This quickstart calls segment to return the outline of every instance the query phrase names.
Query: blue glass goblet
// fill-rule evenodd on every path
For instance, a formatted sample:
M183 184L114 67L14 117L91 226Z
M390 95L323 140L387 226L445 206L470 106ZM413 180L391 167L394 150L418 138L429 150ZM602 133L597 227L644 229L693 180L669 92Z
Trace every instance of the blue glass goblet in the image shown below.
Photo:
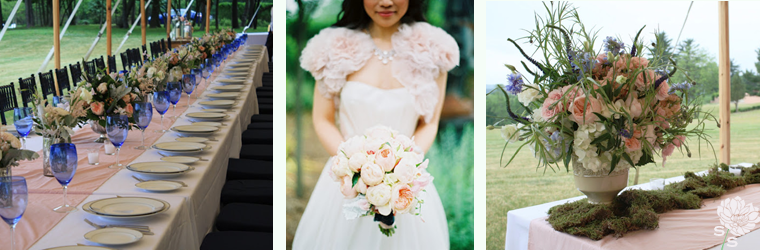
M24 213L28 203L28 195L27 184L25 178L20 176L9 176L7 177L0 177L0 216L5 222L9 224L11 232L11 236L10 240L11 250L15 250L15 244L14 240L15 228L17 224L21 219Z
M192 92L195 90L196 83L195 82L195 75L193 74L184 74L182 78L182 89L187 95L188 96L187 101L187 107L190 107L190 100Z
M172 106L172 116L169 117L171 118L177 118L176 113L176 105L179 101L181 97L182 91L182 84L179 82L168 82L166 86L166 89L169 93L169 101L171 102Z
M148 149L150 147L145 146L144 139L144 133L147 128L152 120L153 110L152 104L149 102L134 102L134 112L133 116L136 124L141 130L142 138L141 146L135 147L135 149L144 150Z
M106 117L106 129L107 137L116 148L116 163L109 166L109 168L116 169L120 169L124 166L119 163L119 157L120 149L123 144L128 136L129 126L129 121L127 115L110 115Z
M22 149L25 149L26 143L26 139L32 129L33 121L31 115L25 111L25 109L18 108L14 108L14 125L18 133L21 137L22 145Z
M213 55L215 66L217 68L221 66L222 58L223 57L219 54L221 53L217 53Z
M208 79L213 73L215 69L215 65L213 55L211 58L207 58L205 64L208 70L208 75L206 78Z
M168 109L170 105L169 99L169 95L168 91L157 91L153 93L153 105L158 113L161 115L161 129L159 130L155 130L155 132L160 133L164 133L168 131L164 128L163 121L164 115Z
M63 205L55 208L53 211L61 213L66 213L78 210L75 206L67 205L67 187L72 179L76 171L78 159L76 147L73 143L60 143L51 145L50 150L50 156L49 161L53 174L58 182L63 186Z

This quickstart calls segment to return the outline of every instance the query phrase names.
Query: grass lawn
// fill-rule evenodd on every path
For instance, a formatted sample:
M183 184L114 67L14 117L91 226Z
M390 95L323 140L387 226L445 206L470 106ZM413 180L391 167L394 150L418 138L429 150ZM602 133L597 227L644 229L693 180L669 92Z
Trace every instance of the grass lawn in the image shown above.
M487 157L486 161L487 173L487 249L503 249L505 244L507 212L511 210L582 195L574 186L572 175L564 170L555 173L550 170L536 169L537 160L531 156L530 150L525 147L508 167L500 166L499 159L505 142L502 138L499 130L487 131ZM697 141L687 141L692 151L692 158L688 158L685 152L682 154L677 151L669 158L663 169L661 158L656 157L657 164L650 164L640 169L639 183L646 183L652 178L667 178L681 175L687 171L702 171L716 161L711 148L705 146L704 141L699 151ZM731 163L752 162L759 162L760 158L757 154L760 150L759 136L760 128L760 110L731 114ZM719 131L714 123L706 132L710 135L716 154L719 153L718 137ZM508 146L505 151L505 162L510 158L520 144L515 143ZM717 104L703 105L704 110L717 110ZM629 177L629 185L633 185L635 170L631 170Z
M34 28L8 29L0 44L0 81L0 87L14 82L18 87L18 79L28 77L34 73L36 78L39 69L53 44L53 27L38 27ZM82 60L100 30L100 25L77 25L69 27L61 42L61 68ZM116 50L129 29L112 27L112 49L117 61L117 68L122 69L121 60L118 54L129 48L135 48L141 46L141 32L139 24L133 31L120 51ZM152 42L166 37L165 28L147 29L146 36L146 42ZM104 34L90 56L89 60L106 55L106 38ZM55 65L53 58L43 72L54 69ZM206 33L196 28L193 36L202 36ZM257 32L266 31L267 27L260 27L256 30L249 30L246 32ZM11 111L5 116L13 118ZM17 101L21 102L19 94ZM241 27L238 31L243 31Z

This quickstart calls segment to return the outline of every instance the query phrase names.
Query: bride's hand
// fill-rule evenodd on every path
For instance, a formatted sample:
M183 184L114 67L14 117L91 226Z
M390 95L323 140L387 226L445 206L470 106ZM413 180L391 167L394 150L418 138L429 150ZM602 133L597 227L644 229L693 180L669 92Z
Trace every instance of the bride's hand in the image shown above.
M439 90L438 102L437 102L433 116L430 122L426 123L423 117L420 117L420 120L414 134L414 140L416 145L421 148L423 152L427 152L432 145L437 135L438 127L440 119L446 91L447 72L442 72L436 80Z
M325 98L319 91L317 87L321 83L316 81L315 86L313 100L312 121L318 137L324 148L331 156L336 155L340 144L345 140L335 124L335 108L333 99Z

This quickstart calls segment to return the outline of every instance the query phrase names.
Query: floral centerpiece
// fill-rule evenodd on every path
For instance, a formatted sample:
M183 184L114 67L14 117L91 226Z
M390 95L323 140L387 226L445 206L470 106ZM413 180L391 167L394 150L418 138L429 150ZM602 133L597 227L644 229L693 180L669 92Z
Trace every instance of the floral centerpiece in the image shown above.
M143 97L140 86L129 81L116 80L121 76L114 73L111 74L100 74L92 78L88 78L79 84L76 91L85 96L84 100L87 100L83 106L86 113L86 120L93 121L100 126L105 127L106 123L106 116L114 114L127 115L131 123L135 123L132 116L134 110L131 104L133 102L141 101Z
M700 111L699 106L687 93L693 83L670 84L667 80L676 73L677 65L667 58L659 58L657 53L646 54L639 37L643 29L639 30L629 47L616 37L606 37L600 46L596 46L596 32L585 28L574 9L561 2L558 9L565 10L553 18L536 20L539 26L526 37L539 53L542 60L531 58L513 39L508 39L522 54L533 67L523 62L524 72L511 65L505 65L513 72L507 76L508 83L496 89L506 97L508 116L503 120L513 123L502 127L502 135L508 143L523 142L515 155L526 145L531 149L542 167L559 168L562 163L567 171L572 164L577 187L588 196L591 203L609 203L627 184L628 170L654 162L656 154L662 156L662 165L677 147L691 155L686 137L694 136L704 140L703 123L712 115ZM519 102L510 103L510 97L517 97ZM574 25L572 30L562 25ZM697 126L688 126L695 121Z
M429 161L424 159L423 154L417 151L413 140L387 127L377 126L367 130L364 135L354 136L341 144L331 167L331 173L335 181L340 183L340 190L347 199L343 211L346 219L354 219L364 216L374 216L374 220L379 222L379 227L382 233L390 238L395 231L395 216L407 213L419 215L419 209L423 201L419 195L432 182L433 178L426 170Z
M35 94L34 103L36 107L33 120L34 122L35 133L43 137L43 175L52 177L53 173L50 167L49 160L50 146L57 143L67 143L71 142L71 138L74 134L73 128L86 122L86 114L85 107L92 96L88 91L83 91L80 87L70 92L71 99L68 104L62 104L57 107L52 106L50 103L45 104L47 100L41 95Z
M22 145L18 138L17 138L12 134L4 131L0 131L0 177L4 177L11 176L11 167L18 166L18 161L23 160L34 160L40 156L35 152L30 150L21 149Z

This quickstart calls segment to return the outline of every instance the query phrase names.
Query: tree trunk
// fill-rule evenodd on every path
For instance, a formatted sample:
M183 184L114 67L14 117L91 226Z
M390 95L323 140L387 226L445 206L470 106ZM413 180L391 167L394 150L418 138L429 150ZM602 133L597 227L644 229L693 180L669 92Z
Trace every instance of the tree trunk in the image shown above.
M2 8L2 3L0 2L0 29L2 29L5 24L5 20L4 20Z
M159 17L161 2L160 0L155 0L150 3L152 3L150 9L151 9L151 13L150 28L160 28L161 24L159 20Z
M219 30L219 19L220 19L218 11L219 5L219 1L221 0L216 0L215 7L216 8L215 13L215 22L216 30Z
M33 8L31 2L31 0L25 0L26 19L27 24L27 28L32 27L32 20L33 16L32 12Z
M735 101L735 112L739 113L737 112L739 112L738 107L739 101L737 101L739 100Z

